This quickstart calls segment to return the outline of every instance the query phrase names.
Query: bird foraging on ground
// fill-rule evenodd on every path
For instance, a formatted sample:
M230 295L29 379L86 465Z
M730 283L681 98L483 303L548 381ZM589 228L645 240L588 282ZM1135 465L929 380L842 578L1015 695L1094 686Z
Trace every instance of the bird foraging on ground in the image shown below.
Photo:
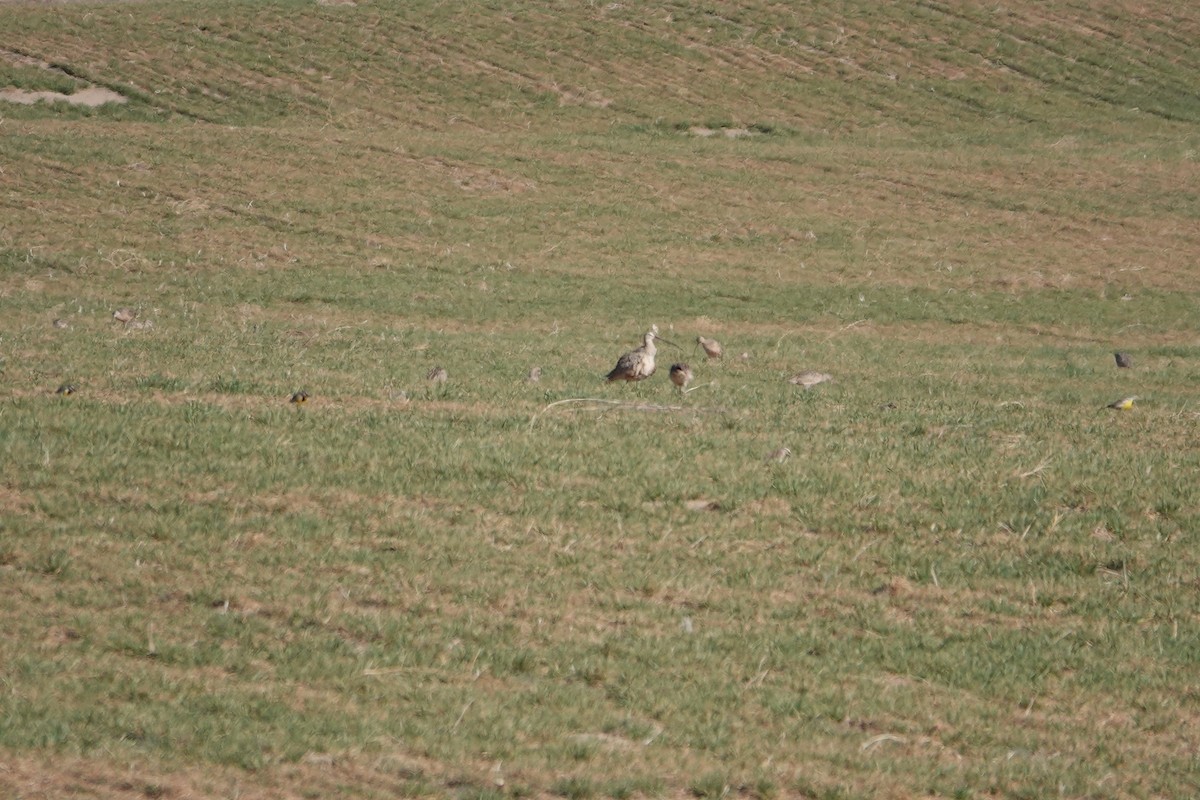
M788 379L789 383L802 386L806 391L822 383L834 380L830 374L821 372L814 370L806 370L792 376Z
M126 308L128 307L115 310L112 315L113 319L125 325L127 325L136 317L137 313L134 309Z
M716 340L702 336L698 336L696 341L704 351L709 359L718 359L723 357L723 346Z
M445 384L448 380L448 373L446 369L440 366L435 366L426 375L428 381L438 384Z
M1134 407L1135 401L1139 398L1136 396L1130 396L1118 400L1108 404L1107 408L1118 410L1129 410Z
M541 368L538 366L534 366L528 373L526 379L527 383L536 383L540 381L542 372Z
M606 380L610 382L619 381L631 382L644 380L652 375L656 369L655 357L657 352L655 340L662 338L657 335L657 326L654 326L644 334L642 346L626 353L621 356L614 367L606 376Z
M294 393L289 397L289 402L296 405L303 405L309 400L310 396L306 391L301 390Z
M681 392L685 392L688 385L694 378L693 371L687 363L674 363L670 368L669 376L673 384L680 389Z
M1132 365L1132 361L1129 355L1123 352L1115 352L1114 357L1117 368L1130 368Z
M770 463L782 463L792 456L792 452L789 447L784 446L777 449L768 454L763 461Z
M56 389L55 394L65 396L73 394L77 391L76 387L72 384L68 383L64 383Z

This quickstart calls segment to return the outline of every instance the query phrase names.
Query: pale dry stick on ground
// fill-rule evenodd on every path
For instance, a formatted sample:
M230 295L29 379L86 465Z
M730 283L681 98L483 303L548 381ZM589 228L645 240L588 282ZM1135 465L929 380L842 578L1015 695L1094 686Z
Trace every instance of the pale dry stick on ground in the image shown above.
M1038 474L1044 470L1050 463L1052 459L1048 456L1033 468L1027 471L1018 474L1018 478L1027 478Z
M539 418L552 409L556 407L574 403L590 403L595 404L595 409L599 410L606 406L615 407L615 410L627 410L653 412L683 412L725 413L728 409L722 408L692 408L681 406L633 402L603 398L568 398L550 403L534 414L530 419L529 428L532 429ZM594 410L591 408L582 408L581 410Z

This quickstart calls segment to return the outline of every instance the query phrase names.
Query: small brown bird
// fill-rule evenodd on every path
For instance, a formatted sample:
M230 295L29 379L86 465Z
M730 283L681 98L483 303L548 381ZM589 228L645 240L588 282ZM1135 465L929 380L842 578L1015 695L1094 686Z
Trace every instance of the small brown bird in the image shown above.
M426 379L436 384L445 384L448 380L448 372L442 366L435 366L426 374Z
M310 396L306 391L301 390L294 393L289 397L289 402L296 405L303 405L309 400Z
M654 340L658 338L655 327L643 336L643 345L622 355L614 367L606 376L607 382L622 381L630 382L644 380L652 375L656 369L655 357L657 350Z
M830 374L821 372L814 370L806 370L792 376L788 379L789 383L802 386L806 391L822 383L834 380Z
M1119 368L1130 368L1132 365L1132 361L1129 355L1123 352L1115 352L1114 355L1116 366Z
M792 455L792 451L788 447L784 446L777 449L768 454L763 461L770 463L781 463L787 460Z
M527 375L526 380L529 383L536 383L540 382L542 370L539 366L532 367Z
M697 336L697 342L706 354L709 359L718 359L723 357L723 347L717 340L704 337L705 336Z
M65 319L57 318L52 321L52 326L57 329L66 329L70 327L70 325Z
M56 388L55 394L59 395L68 396L75 393L77 389L73 384L65 383Z
M680 389L681 392L685 392L688 385L694 378L693 371L687 363L674 363L670 368L669 376L673 384Z
M127 325L136 317L137 313L134 309L126 308L128 307L115 310L112 315L113 319L125 325Z

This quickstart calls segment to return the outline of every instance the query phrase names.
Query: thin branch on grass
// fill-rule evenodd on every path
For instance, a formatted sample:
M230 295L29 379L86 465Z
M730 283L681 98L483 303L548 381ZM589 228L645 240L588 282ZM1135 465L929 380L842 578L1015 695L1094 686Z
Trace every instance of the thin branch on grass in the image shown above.
M1051 457L1047 456L1035 467L1028 471L1018 474L1018 477L1022 479L1030 477L1038 474L1044 470L1048 466L1052 459Z
M452 726L450 730L451 733L455 732L465 717L467 712L474 702L474 698L466 703L455 722Z
M904 744L905 738L892 734L884 733L870 738L860 746L860 750L864 751L868 751L885 742L894 742Z
M691 411L715 413L723 413L726 409L707 409L693 408L676 405L666 405L597 398L567 398L547 405L531 417L529 425L531 430L539 417L558 406L574 403L592 403L598 408L605 406L612 406L620 410L656 412L670 412ZM591 408L585 408L581 410L594 410Z
M869 322L869 319L859 319L841 326L839 329L829 334L822 342L828 342L840 333L850 330L862 324Z

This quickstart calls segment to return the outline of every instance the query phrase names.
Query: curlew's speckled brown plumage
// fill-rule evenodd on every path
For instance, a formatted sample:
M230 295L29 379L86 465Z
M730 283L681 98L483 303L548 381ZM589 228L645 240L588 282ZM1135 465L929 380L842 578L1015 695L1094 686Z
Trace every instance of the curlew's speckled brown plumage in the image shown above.
M643 345L622 355L617 362L614 368L607 374L606 378L608 382L623 381L631 382L643 380L651 376L656 370L655 358L657 351L655 343L656 331L652 329L643 336Z

